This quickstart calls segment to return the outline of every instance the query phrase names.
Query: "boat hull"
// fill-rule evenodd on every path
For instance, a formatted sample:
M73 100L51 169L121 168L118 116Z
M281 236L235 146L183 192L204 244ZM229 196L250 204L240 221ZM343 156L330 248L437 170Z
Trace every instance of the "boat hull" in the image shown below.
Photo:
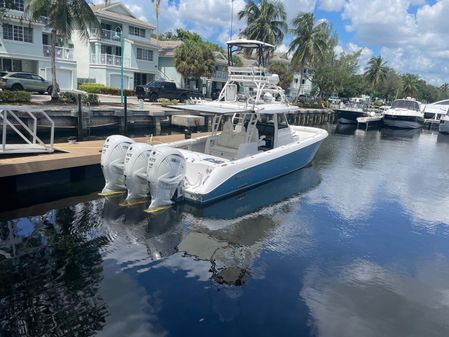
M361 117L365 117L367 116L366 112L360 111L340 110L336 110L338 114L338 122L342 124L357 124L357 118Z
M307 166L313 159L322 141L321 140L304 147L293 151L289 153L273 159L242 170L231 176L210 192L206 194L194 194L186 191L185 196L187 200L195 203L204 204L210 203L251 188L295 171Z
M424 118L420 117L410 116L385 115L384 115L383 122L385 126L400 128L412 129L416 128L420 128L423 126L424 122Z
M449 134L449 120L441 120L439 126L439 132L444 133L445 133Z

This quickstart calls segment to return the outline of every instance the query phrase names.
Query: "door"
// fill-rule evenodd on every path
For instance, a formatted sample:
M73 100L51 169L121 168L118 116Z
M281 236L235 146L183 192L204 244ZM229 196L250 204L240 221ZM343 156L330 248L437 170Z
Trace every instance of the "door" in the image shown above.
M40 76L36 75L33 74L32 76L34 84L33 86L35 91L41 92L45 92L47 89L48 85L46 81Z
M110 77L110 85L111 87L120 89L121 85L120 76L119 74L111 74ZM123 81L123 83L124 89L128 89L128 80L129 80L128 76L124 76Z
M73 74L72 70L64 69L56 69L56 80L59 86L60 90L73 90ZM50 83L52 80L51 73L51 69L47 67L47 79Z
M177 92L176 86L174 83L168 82L164 82L164 87L163 89L164 97L171 99L177 98L178 93Z

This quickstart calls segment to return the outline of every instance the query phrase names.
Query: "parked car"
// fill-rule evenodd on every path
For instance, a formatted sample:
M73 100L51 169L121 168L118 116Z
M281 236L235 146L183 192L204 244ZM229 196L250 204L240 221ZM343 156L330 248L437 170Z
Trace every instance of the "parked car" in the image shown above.
M158 98L176 99L182 102L191 97L203 98L203 94L201 92L193 90L177 88L176 84L172 82L164 81L153 81L145 85L140 85L136 86L135 92L138 99L148 99L152 102L157 101Z
M46 80L40 76L35 74L23 72L11 72L0 78L0 88L4 89L13 90L22 90L29 91L38 92L42 94L46 92L51 95L53 88L52 83Z

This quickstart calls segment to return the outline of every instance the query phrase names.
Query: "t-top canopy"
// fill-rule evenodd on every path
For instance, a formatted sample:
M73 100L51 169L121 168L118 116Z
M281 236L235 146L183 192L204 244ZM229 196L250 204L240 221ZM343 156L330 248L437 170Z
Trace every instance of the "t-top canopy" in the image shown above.
M276 47L272 45L267 43L256 40L236 39L238 40L231 40L226 42L228 46L235 46L245 48L252 48L256 49L260 47L272 48Z

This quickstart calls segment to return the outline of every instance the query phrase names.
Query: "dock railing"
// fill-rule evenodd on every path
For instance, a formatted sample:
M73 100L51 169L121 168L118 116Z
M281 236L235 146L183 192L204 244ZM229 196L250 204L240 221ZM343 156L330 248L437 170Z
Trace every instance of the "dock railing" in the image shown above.
M45 111L41 110L32 110L22 107L10 106L0 106L0 117L2 120L2 145L0 150L0 154L31 153L54 152L54 121L49 117ZM46 144L37 136L38 120L35 115L37 113L41 115L50 123L50 143ZM8 126L14 131L14 133L24 140L25 144L7 144L7 138ZM23 121L24 118L32 121L31 125Z

